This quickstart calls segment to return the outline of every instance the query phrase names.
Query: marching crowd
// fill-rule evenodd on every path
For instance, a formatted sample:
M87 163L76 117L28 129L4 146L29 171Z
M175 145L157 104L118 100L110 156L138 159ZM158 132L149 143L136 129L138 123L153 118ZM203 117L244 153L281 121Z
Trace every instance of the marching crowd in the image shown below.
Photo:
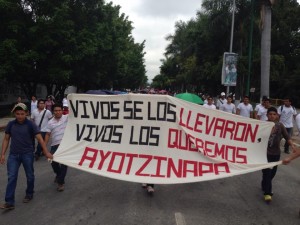
M0 164L7 163L7 168L8 180L5 197L5 203L0 206L1 209L14 209L15 205L15 192L18 176L18 171L21 164L23 165L26 174L27 182L27 187L25 196L22 202L27 203L33 198L35 177L34 174L34 160L39 160L42 153L49 159L53 159L53 155L58 148L62 139L68 120L68 102L65 96L62 102L58 104L54 102L52 97L48 96L47 100L41 99L37 100L33 95L31 102L30 115L30 119L28 119L29 110L25 104L21 102L20 97L14 106L12 112L16 118L7 124L2 145ZM262 102L253 109L248 96L244 96L243 101L236 106L233 103L233 96L226 96L223 91L215 104L213 98L208 96L205 100L203 106L214 110L218 110L246 117L275 123L269 138L267 149L267 158L268 162L276 162L280 160L281 151L280 144L282 137L286 140L284 146L284 152L289 155L283 160L283 164L287 164L294 159L300 156L300 149L295 146L291 139L293 128L293 121L294 119L300 132L300 116L292 105L290 98L285 98L282 105L277 108L272 106L269 98L263 97ZM272 199L272 181L276 174L277 170L277 166L262 170L262 177L261 186L264 196L264 200L269 203ZM57 183L57 191L64 191L65 178L68 166L52 161L51 165L55 174L54 182ZM142 184L142 187L146 188L149 193L154 193L154 184ZM6 153L8 148L10 142L10 151L6 160ZM49 153L46 146L50 142L51 149ZM35 138L38 142L37 146L35 151ZM293 151L290 155L289 147Z
M230 113L236 114L241 116L259 120L272 122L275 124L270 135L267 148L267 158L268 162L278 162L281 156L280 143L282 138L285 138L284 151L286 154L290 154L289 146L291 147L293 154L283 160L283 164L288 164L292 160L300 156L300 149L297 149L291 139L293 130L293 120L295 120L297 127L300 133L300 114L298 114L294 106L292 106L290 98L287 97L283 99L283 104L277 108L273 107L269 98L263 96L261 103L257 104L255 108L250 104L248 95L243 97L243 101L236 106L232 102L232 96L228 96L225 99L225 93L222 92L215 105L213 102L213 98L208 96L205 101L203 106L212 109L216 109ZM264 200L267 202L271 202L273 193L272 190L272 181L276 174L277 170L277 166L276 166L262 170L262 176L261 187L264 194Z

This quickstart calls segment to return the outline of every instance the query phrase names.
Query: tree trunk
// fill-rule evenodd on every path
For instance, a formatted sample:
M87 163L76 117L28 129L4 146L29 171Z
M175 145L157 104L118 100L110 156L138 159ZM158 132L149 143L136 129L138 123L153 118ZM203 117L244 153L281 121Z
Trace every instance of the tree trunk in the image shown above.
M270 58L271 38L271 15L272 13L270 4L264 4L262 7L262 16L261 21L262 19L262 24L261 51L261 91L260 89L261 96L268 96L269 98L269 91L270 71Z

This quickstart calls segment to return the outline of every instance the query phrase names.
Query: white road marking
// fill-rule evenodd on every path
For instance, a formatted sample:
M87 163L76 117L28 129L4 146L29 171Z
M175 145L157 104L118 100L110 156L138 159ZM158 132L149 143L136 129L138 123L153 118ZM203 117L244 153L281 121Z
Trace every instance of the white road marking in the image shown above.
M175 216L176 225L186 225L186 223L183 215L181 214L183 213L177 212L176 211Z

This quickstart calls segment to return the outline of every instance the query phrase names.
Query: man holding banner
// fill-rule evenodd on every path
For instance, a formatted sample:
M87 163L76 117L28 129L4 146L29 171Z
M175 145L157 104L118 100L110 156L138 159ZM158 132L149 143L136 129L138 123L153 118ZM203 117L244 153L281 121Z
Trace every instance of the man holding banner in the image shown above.
M54 114L54 116L48 123L46 130L45 142L47 144L51 136L51 153L54 154L58 148L62 140L68 120L68 115L63 115L63 106L59 104L54 104L52 109ZM61 192L64 191L65 175L66 177L67 170L67 166L54 161L51 164L54 172L56 175L54 182L58 184L57 191Z
M141 183L158 184L195 182L222 178L271 167L279 163L267 163L267 146L273 123L268 123L210 109L169 96L135 95L98 96L94 95L70 94L68 97L70 109L67 126L62 140L54 156L55 162L96 174L117 179Z
M280 143L282 136L283 136L288 143L292 148L294 151L295 149L294 145L289 136L285 128L282 123L278 122L278 116L277 109L273 107L270 107L267 111L267 113L268 121L276 123L272 130L269 138L267 150L267 156L268 162L278 162L280 159ZM277 170L277 166L273 166L275 167L263 169L262 172L263 173L261 185L264 192L264 199L267 203L268 202L272 201L272 181L276 174Z

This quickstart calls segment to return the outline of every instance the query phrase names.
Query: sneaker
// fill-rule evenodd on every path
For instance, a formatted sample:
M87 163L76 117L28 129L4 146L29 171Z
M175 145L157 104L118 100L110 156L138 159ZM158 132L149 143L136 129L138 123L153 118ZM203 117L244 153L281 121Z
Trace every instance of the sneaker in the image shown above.
M15 206L11 204L5 203L1 205L0 208L2 209L6 209L11 210L15 208Z
M270 195L264 195L264 200L267 202L271 202L272 200L272 196Z
M150 193L154 193L154 188L150 186L147 187L147 192Z
M142 188L147 188L147 184L145 183L143 183L142 186Z
M64 191L64 185L62 184L58 184L57 191L61 192Z
M31 201L33 197L31 196L27 196L27 194L23 200L23 203L27 203Z

